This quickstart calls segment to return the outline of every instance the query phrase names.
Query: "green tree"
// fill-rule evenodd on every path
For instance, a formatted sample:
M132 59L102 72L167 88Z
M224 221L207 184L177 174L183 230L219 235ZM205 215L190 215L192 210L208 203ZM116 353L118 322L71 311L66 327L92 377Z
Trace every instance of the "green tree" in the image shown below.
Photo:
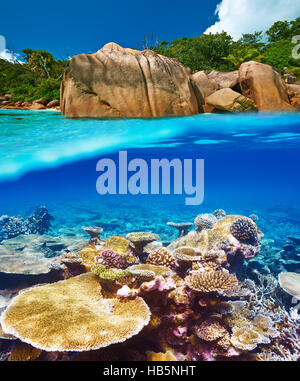
M292 33L291 24L287 21L278 21L273 24L266 32L267 33L269 42L275 42L281 40L288 39L292 37Z
M247 45L254 47L259 50L263 48L266 45L262 42L263 36L263 31L257 31L252 34L248 33L249 34L242 34L242 38L240 39L240 43L244 45L244 44Z
M283 73L284 67L288 67L300 66L300 60L296 60L292 58L292 50L294 46L290 40L280 40L268 45L263 52L264 57L263 62L277 68Z
M230 62L237 68L239 68L242 63L249 61L254 61L261 62L264 57L260 53L256 48L252 48L248 46L244 46L243 48L236 50L232 53L230 54L226 57L222 57L223 60L226 60Z

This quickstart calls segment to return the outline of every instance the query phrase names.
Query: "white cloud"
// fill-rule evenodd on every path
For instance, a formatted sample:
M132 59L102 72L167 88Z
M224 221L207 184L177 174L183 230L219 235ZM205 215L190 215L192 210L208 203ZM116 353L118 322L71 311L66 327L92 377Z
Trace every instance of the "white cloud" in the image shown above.
M20 61L18 58L19 55L11 52L7 49L3 49L5 50L0 51L0 59L3 59L12 63L18 63L22 64L25 62Z
M217 5L216 12L220 20L207 29L205 33L215 33L225 31L234 37L234 39L239 39L243 33L252 33L255 31L267 30L275 22L281 20L286 20L290 21L300 16L300 0L223 0Z

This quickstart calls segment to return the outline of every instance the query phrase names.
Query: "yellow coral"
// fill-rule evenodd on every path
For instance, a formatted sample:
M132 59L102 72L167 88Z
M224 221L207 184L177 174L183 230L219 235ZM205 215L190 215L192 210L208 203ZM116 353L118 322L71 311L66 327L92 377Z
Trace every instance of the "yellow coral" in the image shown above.
M232 274L226 272L218 271L210 271L206 272L200 273L195 273L188 276L185 279L186 284L193 290L201 292L215 292L230 289L236 286L238 282L237 278Z
M158 352L158 353L150 351L146 351L147 361L177 361L177 359L175 355L169 350L166 352Z
M133 300L123 301L114 298L108 299L103 298L98 277L92 273L87 273L66 280L27 289L14 298L9 306L1 316L1 322L4 332L12 334L23 341L43 350L50 351L86 351L108 346L114 343L122 342L139 333L144 326L148 324L150 317L150 311L143 299L137 298Z
M99 251L92 243L90 243L83 248L83 249L78 252L78 256L82 259L82 263L89 272L94 265L95 259L95 257L98 255Z
M40 355L42 351L40 349L32 347L31 345L24 343L20 343L12 350L10 355L8 361L32 361L37 359Z
M111 236L106 242L104 246L104 249L111 249L117 251L120 255L124 256L126 255L128 250L129 250L129 241L122 237L118 236Z

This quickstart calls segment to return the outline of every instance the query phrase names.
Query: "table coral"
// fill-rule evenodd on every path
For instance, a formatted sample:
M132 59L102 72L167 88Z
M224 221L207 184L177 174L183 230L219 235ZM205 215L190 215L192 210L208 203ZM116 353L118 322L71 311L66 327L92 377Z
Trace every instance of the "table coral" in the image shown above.
M148 307L141 298L124 302L114 298L104 299L102 295L98 276L89 273L52 284L34 287L26 290L14 298L1 317L2 328L5 332L13 335L37 348L47 351L86 351L108 346L114 343L122 342L139 333L143 327L149 323L151 313Z

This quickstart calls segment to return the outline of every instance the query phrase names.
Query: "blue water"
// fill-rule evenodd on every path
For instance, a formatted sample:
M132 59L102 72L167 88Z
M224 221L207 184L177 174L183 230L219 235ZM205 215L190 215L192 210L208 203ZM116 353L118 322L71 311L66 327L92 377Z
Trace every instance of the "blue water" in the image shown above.
M0 214L28 216L37 205L45 204L55 218L51 234L79 235L84 234L81 230L82 225L103 225L105 235L124 235L131 231L142 230L158 232L162 240L169 241L177 236L175 232L165 224L169 221L193 221L197 214L212 211L217 208L225 209L228 214L235 213L248 215L255 212L259 217L258 224L267 237L283 243L288 235L300 235L300 121L299 114L262 114L216 115L212 114L173 118L116 120L66 119L59 112L47 111L38 112L30 111L0 110ZM149 164L151 159L205 159L205 201L199 206L185 206L185 195L99 195L96 191L96 182L99 175L95 170L98 159L111 158L117 162L119 150L128 150L128 160L141 157Z

